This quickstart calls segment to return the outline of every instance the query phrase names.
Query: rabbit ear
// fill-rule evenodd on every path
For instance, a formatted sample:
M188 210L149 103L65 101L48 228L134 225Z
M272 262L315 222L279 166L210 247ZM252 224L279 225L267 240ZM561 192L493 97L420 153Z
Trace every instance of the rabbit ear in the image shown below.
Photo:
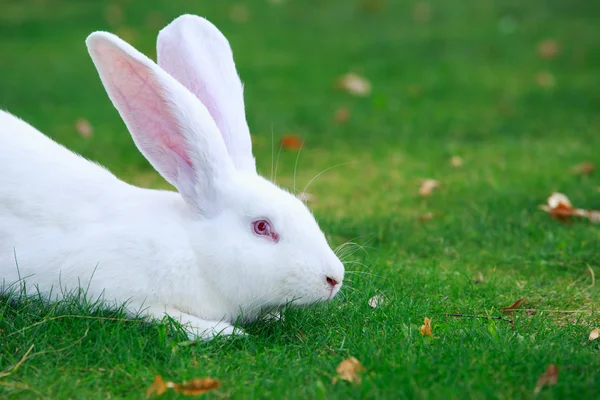
M231 159L238 170L256 173L255 159L252 154L250 135L245 115L242 84L236 70L231 49L227 40L217 28L205 19L191 15L182 15L159 32L157 43L158 64L194 94L207 108L220 131Z
M177 188L188 204L201 213L207 215L213 214L218 206L217 187L219 182L235 172L217 127L205 106L200 102L183 86L149 59L131 46L114 35L104 32L94 32L86 40L89 52L109 96L131 133L136 145L157 171L169 182Z

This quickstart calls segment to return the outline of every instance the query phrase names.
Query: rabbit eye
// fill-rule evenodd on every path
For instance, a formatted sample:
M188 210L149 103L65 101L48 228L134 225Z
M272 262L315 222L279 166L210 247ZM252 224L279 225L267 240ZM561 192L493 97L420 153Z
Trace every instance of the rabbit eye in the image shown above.
M277 242L279 238L277 234L272 230L271 225L267 220L261 219L253 222L253 230L256 235L269 237Z

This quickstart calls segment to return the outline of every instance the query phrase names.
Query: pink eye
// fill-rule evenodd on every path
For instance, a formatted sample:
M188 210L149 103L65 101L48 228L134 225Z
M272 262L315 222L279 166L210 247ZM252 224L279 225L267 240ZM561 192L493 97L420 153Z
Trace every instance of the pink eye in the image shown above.
M270 224L268 220L260 219L262 220L257 220L253 222L253 230L256 235L269 237L277 242L279 239L278 235L272 229Z

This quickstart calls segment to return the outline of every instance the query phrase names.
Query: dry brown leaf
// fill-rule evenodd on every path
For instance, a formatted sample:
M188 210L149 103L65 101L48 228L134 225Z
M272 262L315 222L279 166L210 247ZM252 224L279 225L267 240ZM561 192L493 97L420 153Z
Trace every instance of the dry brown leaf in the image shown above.
M539 394L543 387L548 386L552 386L557 384L558 376L558 367L553 364L549 364L546 370L539 378L535 387L534 392L535 395Z
M420 1L415 3L412 10L412 14L414 21L423 23L428 22L431 18L432 7L429 2L425 1Z
M384 303L384 297L381 295L376 295L369 299L368 304L371 308L376 308L383 305Z
M422 222L426 222L438 216L438 214L431 212L427 212L418 217L418 220Z
M462 167L463 163L463 159L461 157L457 156L453 156L452 158L451 156L450 163L452 167L458 168Z
M334 385L338 380L344 380L353 383L360 384L362 380L359 373L364 371L365 369L358 360L354 357L349 357L341 362L336 369L338 375L331 380Z
M244 4L239 3L241 4L236 4L231 7L230 12L230 17L233 22L239 23L243 23L248 21L249 19L249 12L248 7Z
M208 377L203 378L195 378L189 381L185 382L181 384L173 384L173 390L181 394L193 396L202 394L210 390L216 389L220 387L220 383L218 380Z
M420 187L419 190L419 194L424 197L430 196L434 189L438 188L440 185L439 181L438 181L434 179L427 179L422 182Z
M559 52L559 46L557 42L552 39L547 39L541 42L540 42L537 48L538 54L543 58L550 59L555 57Z
M600 335L600 328L596 328L592 330L589 336L588 341L593 341L597 339Z
M585 163L578 164L572 167L571 170L572 173L578 175L588 175L592 174L595 168L594 164L590 162L583 162Z
M147 397L155 396L159 396L165 393L169 388L184 395L193 396L202 394L210 390L216 389L220 387L220 382L217 380L209 377L201 378L195 378L189 381L187 381L181 384L177 384L172 382L165 382L161 376L157 375L152 385L147 389L146 393Z
M76 130L82 137L87 138L91 137L93 133L93 129L90 123L87 119L83 118L78 118L75 122L75 126Z
M157 375L152 385L147 389L146 393L146 397L157 396L159 396L163 394L167 391L167 386L163 379L160 375Z
M536 80L539 86L546 88L550 88L555 86L556 82L555 80L554 75L547 71L541 71L543 72L539 72L536 76Z
M355 73L347 73L337 80L336 87L346 90L349 93L356 96L366 96L370 94L371 90L371 86L370 82L363 77Z
M280 141L281 148L293 150L298 150L302 148L303 143L301 139L299 137L292 134L287 134L282 137Z
M514 310L520 306L525 300L524 298L520 298L511 305L507 307L502 308L502 311L507 312L513 311Z
M431 323L431 319L426 317L424 319L424 323L420 328L420 333L424 336L428 336L432 337L433 336L432 332Z
M594 210L587 210L574 208L567 197L561 193L553 193L547 200L548 205L541 205L539 208L547 212L553 217L562 221L566 220L574 216L586 218L592 222L600 222L600 211Z
M350 114L349 110L345 107L340 107L340 108L336 110L334 117L335 122L340 123L338 124L343 124L347 122L350 116Z

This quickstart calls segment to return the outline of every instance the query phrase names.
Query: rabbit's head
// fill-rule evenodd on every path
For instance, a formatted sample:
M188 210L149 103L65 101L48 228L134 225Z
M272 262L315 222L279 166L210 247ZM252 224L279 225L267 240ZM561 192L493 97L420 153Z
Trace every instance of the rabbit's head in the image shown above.
M251 149L251 140L245 116L242 85L236 71L231 50L227 40L212 24L199 17L187 15L178 18L160 32L158 39L158 65L112 34L101 32L92 33L87 41L88 48L109 96L125 122L137 146L159 173L178 190L186 204L190 222L186 227L200 270L216 290L234 306L252 313L261 307L277 306L293 301L301 305L330 299L339 291L344 275L343 265L331 249L311 213L301 201L258 175Z

